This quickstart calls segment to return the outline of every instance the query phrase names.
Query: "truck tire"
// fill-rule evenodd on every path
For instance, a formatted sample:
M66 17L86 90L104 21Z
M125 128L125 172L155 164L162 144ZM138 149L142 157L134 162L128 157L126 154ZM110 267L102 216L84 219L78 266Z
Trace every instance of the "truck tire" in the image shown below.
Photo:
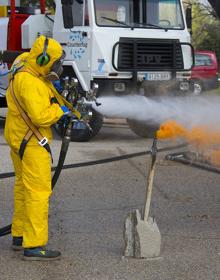
M154 137L156 132L158 128L159 127L153 124L149 124L146 122L140 121L129 119L127 119L127 122L131 130L137 135L144 138L152 138Z
M88 141L97 135L102 126L103 122L103 118L102 115L101 115L95 111L93 111L93 115L90 121L89 122L90 127L91 125L92 131L88 130L90 129L88 128L81 130L76 129L72 129L71 141L76 142L86 142ZM64 129L63 124L58 122L54 126L54 128L57 133L60 137L63 137L64 133Z

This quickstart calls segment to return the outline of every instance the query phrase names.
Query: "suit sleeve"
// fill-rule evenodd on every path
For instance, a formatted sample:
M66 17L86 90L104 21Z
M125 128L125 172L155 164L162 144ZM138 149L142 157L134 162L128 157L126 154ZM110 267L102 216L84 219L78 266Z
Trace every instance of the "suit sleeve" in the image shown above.
M24 105L24 109L31 120L37 127L48 127L57 122L64 113L60 107L60 105L55 103L51 103L51 99L50 90L43 82L39 80L34 77L32 78L29 74L28 80L22 83L21 92L21 98Z

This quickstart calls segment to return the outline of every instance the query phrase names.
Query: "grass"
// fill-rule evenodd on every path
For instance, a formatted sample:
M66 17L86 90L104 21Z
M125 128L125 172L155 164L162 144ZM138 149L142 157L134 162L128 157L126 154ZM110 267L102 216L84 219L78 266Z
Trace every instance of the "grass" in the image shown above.
M209 94L216 94L220 95L220 86L219 88L211 90L205 91L204 92L204 93Z
M220 80L219 82L219 87L216 89L205 91L206 94L219 94L220 96Z

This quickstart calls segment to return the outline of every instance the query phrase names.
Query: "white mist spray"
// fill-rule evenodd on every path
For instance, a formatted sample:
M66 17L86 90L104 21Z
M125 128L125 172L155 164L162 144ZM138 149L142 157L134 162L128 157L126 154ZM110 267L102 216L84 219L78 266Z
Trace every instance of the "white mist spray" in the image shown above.
M220 131L220 97L216 96L209 96L203 97L199 96L189 97L160 97L156 99L152 99L137 95L128 95L130 96L116 97L111 96L98 98L98 102L102 104L99 106L93 105L93 108L98 112L107 117L116 118L124 118L133 119L149 123L160 124L171 119L176 121L189 128L199 125L208 126Z

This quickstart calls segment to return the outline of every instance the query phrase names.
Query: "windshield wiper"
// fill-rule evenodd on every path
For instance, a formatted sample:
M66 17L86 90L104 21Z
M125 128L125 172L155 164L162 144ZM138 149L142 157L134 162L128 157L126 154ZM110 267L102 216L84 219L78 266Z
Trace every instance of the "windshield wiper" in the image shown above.
M134 28L134 26L129 25L121 21L119 21L115 19L110 18L102 16L101 18L111 21L115 23L118 23L130 28L133 30Z
M168 28L154 24L148 23L134 23L134 25L130 25L118 20L103 16L101 18L111 21L115 23L118 23L130 28L133 30L135 27L135 25L139 26L141 25L147 27L154 27L158 29L162 29L166 31L167 33L168 29Z
M158 25L149 23L135 23L135 25L139 25L140 26L141 25L147 27L154 27L158 29L164 29L167 33L168 29L168 28Z

